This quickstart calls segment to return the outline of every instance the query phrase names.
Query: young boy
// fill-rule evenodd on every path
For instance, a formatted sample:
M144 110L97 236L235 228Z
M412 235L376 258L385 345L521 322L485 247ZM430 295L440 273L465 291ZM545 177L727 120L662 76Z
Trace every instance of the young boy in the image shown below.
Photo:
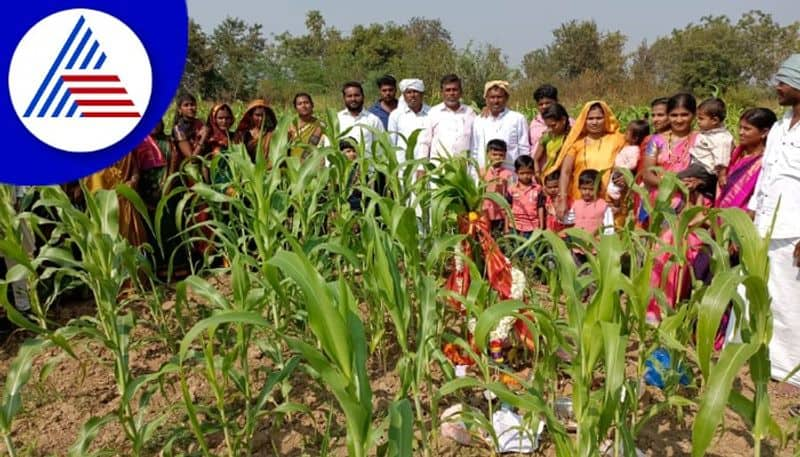
M351 210L359 212L363 211L363 200L361 191L357 187L359 184L360 176L358 164L354 164L350 173L348 180L348 186L351 190L348 200ZM344 138L339 143L339 149L350 162L355 161L357 157L356 144L355 140L351 138Z
M515 161L515 170L518 178L517 182L509 190L512 212L514 219L514 227L517 233L525 238L529 238L533 231L539 228L544 217L544 203L540 197L541 191L540 187L534 180L534 159L528 155L521 155Z
M503 167L507 151L507 145L505 141L497 139L492 139L487 144L487 152L489 167L481 173L483 179L487 184L487 192L494 192L499 194L504 198L508 199L508 190L509 184L513 177L513 172ZM492 200L486 199L483 204L483 209L490 221L493 236L498 236L508 231L505 212L501 206Z
M689 167L678 174L678 178L697 178L701 183L694 191L713 201L715 197L717 184L724 186L727 180L727 169L734 146L734 140L732 135L725 127L726 107L724 102L717 98L710 98L705 100L698 106L697 119L700 130L693 145L690 150L691 160Z
M549 230L557 233L561 231L564 227L562 223L557 216L556 212L555 203L559 190L560 170L555 170L544 178L544 192L540 193L541 206L544 206L544 216L540 221L542 229Z

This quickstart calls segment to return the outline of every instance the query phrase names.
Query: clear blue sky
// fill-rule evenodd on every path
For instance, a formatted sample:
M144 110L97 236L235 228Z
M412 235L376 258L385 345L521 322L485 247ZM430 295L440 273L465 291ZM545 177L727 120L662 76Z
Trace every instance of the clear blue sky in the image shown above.
M189 13L208 33L227 16L238 17L252 23L262 23L266 38L287 31L295 35L305 33L304 21L306 12L313 9L320 10L328 25L349 32L354 25L392 21L401 25L414 16L439 19L450 32L457 48L463 47L471 40L477 43L489 43L502 49L511 66L518 67L524 54L549 43L552 38L552 31L562 23L573 19L584 20L594 19L602 31L619 30L629 37L628 48L633 50L644 38L651 42L656 38L668 34L675 28L682 28L706 15L728 15L734 22L746 11L758 9L771 14L776 21L783 25L800 20L800 8L795 0L768 0L764 1L732 0L725 1L671 0L652 1L586 0L523 1L519 0L465 1L439 0L404 0L395 2L354 0L221 0L187 0Z

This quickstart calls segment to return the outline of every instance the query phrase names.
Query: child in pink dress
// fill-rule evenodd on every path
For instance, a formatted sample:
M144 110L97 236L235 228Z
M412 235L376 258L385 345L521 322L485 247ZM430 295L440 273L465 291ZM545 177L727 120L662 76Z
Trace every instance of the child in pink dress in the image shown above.
M582 172L579 176L579 190L582 198L572 203L571 211L574 216L574 227L582 229L593 235L598 235L598 230L602 227L605 212L607 208L607 204L605 200L597 198L597 186L600 182L600 174L597 170L587 169ZM580 248L573 248L573 256L577 264L582 264L586 262L587 258L586 253Z
M605 200L597 198L596 185L600 182L599 177L599 172L596 170L589 169L583 171L579 176L579 188L581 195L581 199L573 202L572 208L575 218L574 227L582 229L592 234L596 234L602 224L607 205Z
M514 219L514 226L516 233L525 238L529 238L534 230L539 229L544 215L544 203L540 186L533 179L535 171L533 158L528 155L520 155L515 162L515 170L517 174L518 180L509 190L512 212Z
M507 151L507 146L504 140L495 139L488 142L487 147L488 162L490 165L488 169L482 171L481 175L483 180L487 183L487 192L494 192L501 195L504 198L508 199L508 189L513 178L513 173L504 167L504 163ZM498 236L508 232L509 227L506 221L506 214L502 207L496 202L489 199L485 199L483 205L483 210L490 221L493 236Z

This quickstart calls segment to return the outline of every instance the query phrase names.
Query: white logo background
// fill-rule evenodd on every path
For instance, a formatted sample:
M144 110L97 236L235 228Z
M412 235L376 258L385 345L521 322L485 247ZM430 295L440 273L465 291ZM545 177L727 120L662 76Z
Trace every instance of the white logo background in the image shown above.
M138 37L127 25L111 15L91 9L70 9L55 13L41 20L29 30L18 44L11 61L8 78L11 100L17 115L28 130L41 141L55 148L71 152L92 152L114 145L130 133L140 121L149 104L152 88L152 71L146 49ZM126 94L94 96L96 98L124 98L133 102L133 106L91 108L96 111L136 111L140 117L81 117L79 112L87 110L80 107L72 118L64 115L77 97L88 98L92 96L77 96L73 93L60 116L53 117L54 107L50 108L44 117L38 117L40 108L63 74L76 75L118 75L119 83L72 83L71 85L124 87ZM100 44L96 54L105 53L106 59L99 70L94 70L91 65L86 69L65 69L65 61L74 54L86 29L91 29L91 38L78 58L79 63L88 55L91 44L96 40ZM24 116L75 26L82 15L86 22L67 51L66 57L58 67L31 116ZM52 105L59 102L69 84L64 82Z

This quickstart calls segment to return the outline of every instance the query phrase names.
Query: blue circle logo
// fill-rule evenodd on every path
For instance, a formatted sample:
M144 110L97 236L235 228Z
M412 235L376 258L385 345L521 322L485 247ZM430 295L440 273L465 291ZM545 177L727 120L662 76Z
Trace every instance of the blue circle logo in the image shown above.
M77 179L110 165L130 152L143 140L167 109L181 78L187 48L188 22L185 1L138 1L135 11L116 2L72 2L57 2L61 8L54 9L52 3L39 0L25 11L24 17L9 24L2 34L7 45L2 58L8 78L8 97L1 114L9 131L4 167L0 167L0 182L29 185L57 184Z

